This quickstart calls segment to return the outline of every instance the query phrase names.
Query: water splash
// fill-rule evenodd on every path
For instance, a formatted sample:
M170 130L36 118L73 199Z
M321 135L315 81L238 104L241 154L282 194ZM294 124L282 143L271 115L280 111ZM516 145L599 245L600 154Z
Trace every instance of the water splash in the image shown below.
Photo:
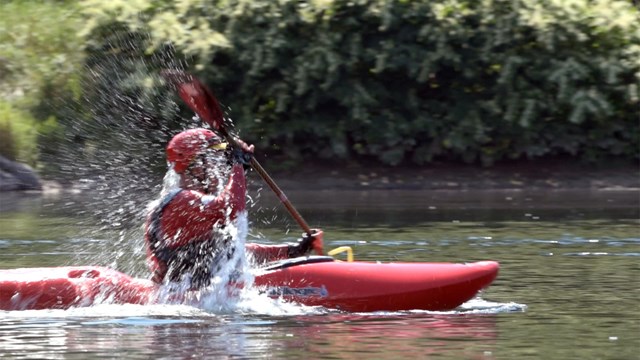
M459 312L467 314L494 314L499 313L522 312L526 311L528 305L512 302L504 303L489 301L478 297L471 300L465 303L458 308Z
M42 171L45 178L59 181L64 191L46 194L51 197L68 198L69 202L55 202L59 212L81 214L87 229L77 237L108 240L79 245L69 245L70 251L82 253L68 265L85 264L112 266L129 273L139 273L145 265L140 261L131 261L132 253L137 260L143 255L142 231L140 226L144 220L146 206L160 189L161 168L165 167L164 148L169 138L183 127L193 126L193 120L181 118L173 90L161 84L158 70L163 68L184 69L187 63L175 55L175 51L169 46L151 55L144 53L149 36L119 31L115 31L89 46L85 63L86 68L79 84L80 98L71 97L56 101L56 105L47 116L55 117L61 131L55 136L50 137L41 155Z

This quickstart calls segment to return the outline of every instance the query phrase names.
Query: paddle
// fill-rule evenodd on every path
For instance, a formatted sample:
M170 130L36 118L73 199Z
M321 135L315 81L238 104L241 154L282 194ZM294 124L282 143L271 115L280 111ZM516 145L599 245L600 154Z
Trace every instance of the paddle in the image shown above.
M211 91L195 77L180 70L164 70L160 74L177 88L178 94L193 111L203 120L222 135L230 144L236 148L240 148L236 139L230 134L229 129L233 127L233 124L225 118L218 101ZM283 192L255 158L251 155L250 160L251 166L267 184L283 204L290 214L307 235L311 235L311 230L309 226ZM316 249L317 255L322 255L322 249Z

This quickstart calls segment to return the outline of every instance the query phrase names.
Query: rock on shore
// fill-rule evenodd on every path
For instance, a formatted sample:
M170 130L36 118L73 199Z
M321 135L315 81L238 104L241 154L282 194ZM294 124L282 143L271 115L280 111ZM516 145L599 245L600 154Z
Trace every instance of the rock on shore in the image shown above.
M26 165L17 163L0 156L0 191L32 190L42 190L42 185L41 181L33 169Z

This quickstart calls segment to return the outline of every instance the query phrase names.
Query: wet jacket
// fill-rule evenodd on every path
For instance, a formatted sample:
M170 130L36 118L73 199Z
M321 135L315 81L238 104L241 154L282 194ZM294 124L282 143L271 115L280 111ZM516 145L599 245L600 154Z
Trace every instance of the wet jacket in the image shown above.
M153 274L153 281L160 283L166 279L170 281L180 281L183 275L189 274L194 287L206 286L225 259L231 259L236 249L233 239L225 233L225 227L246 209L246 182L242 165L236 164L232 168L228 183L220 194L214 196L191 190L179 189L168 194L149 214L145 227L145 238L148 262ZM247 249L259 261L271 261L289 257L287 245L270 246L253 244L246 244Z

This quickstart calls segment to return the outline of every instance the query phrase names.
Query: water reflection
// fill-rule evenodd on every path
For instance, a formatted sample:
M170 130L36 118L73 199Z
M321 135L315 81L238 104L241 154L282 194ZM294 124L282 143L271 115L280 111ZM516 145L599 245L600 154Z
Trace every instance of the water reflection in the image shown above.
M259 358L306 357L360 359L364 356L386 358L415 356L422 359L425 355L437 355L449 357L480 358L493 350L498 334L496 327L496 315L363 315L334 314L321 316L303 316L272 318L242 315L221 315L191 318L161 317L136 317L97 319L75 318L42 318L5 321L0 328L3 353L16 358L88 358L125 356L129 358Z

